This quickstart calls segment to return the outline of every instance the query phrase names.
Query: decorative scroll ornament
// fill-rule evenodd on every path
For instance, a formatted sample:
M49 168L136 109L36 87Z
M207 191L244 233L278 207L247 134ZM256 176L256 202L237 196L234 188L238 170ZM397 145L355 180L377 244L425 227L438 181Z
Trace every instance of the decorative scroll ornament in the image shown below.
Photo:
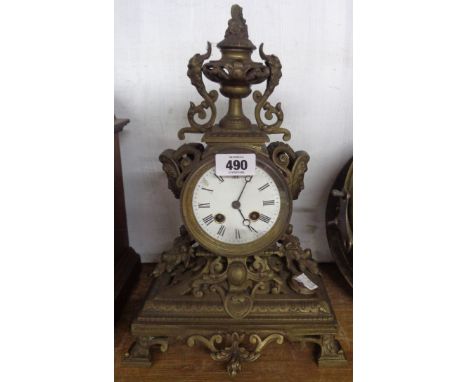
M179 265L183 265L185 269L188 267L190 261L194 255L194 250L192 247L193 241L188 234L186 227L182 225L180 228L180 236L174 240L172 248L168 251L163 252L161 256L161 260L157 263L152 273L152 277L158 277L165 272L172 273Z
M302 249L299 238L292 234L293 226L290 224L287 229L285 235L281 238L279 250L286 261L286 268L290 271L291 275L295 275L306 272L310 273L312 275L319 273L317 264L313 259L311 249ZM291 283L290 281L290 286L297 292L301 294L310 294L307 289L299 286L297 282ZM293 280L292 276L290 280Z
M249 314L253 307L256 294L281 294L284 283L278 273L280 265L274 262L274 260L259 256L251 256L247 258L228 259L220 256L217 257L207 257L204 264L191 281L188 288L181 289L183 294L191 294L199 299L209 292L218 294L221 298L226 313L231 317L235 319L239 319L243 318Z
M178 138L182 140L185 139L185 133L204 133L213 126L216 118L216 108L215 103L218 97L218 93L215 89L208 93L204 84L202 76L202 70L203 62L209 58L211 54L211 45L208 41L207 46L207 51L204 55L196 54L189 60L187 75L190 79L192 84L197 90L204 100L197 106L191 101L187 116L190 126L179 130L178 134ZM207 118L206 109L210 108L211 116L205 123L197 123L195 120L195 116L203 120Z
M283 112L281 107L281 103L277 103L274 107L267 101L277 85L282 75L281 68L282 68L281 63L278 57L274 55L266 55L263 50L263 42L260 46L259 51L261 57L264 61L270 72L269 76L267 80L267 84L264 94L256 90L253 94L253 98L256 104L255 111L255 117L259 128L269 134L283 134L283 140L287 141L291 139L291 134L288 129L280 128L283 121ZM275 123L269 124L262 121L261 114L262 108L265 112L265 117L267 120L271 120L274 114L277 119Z
M211 351L210 355L214 361L227 361L227 371L230 376L236 376L241 370L241 362L253 362L259 358L263 349L270 343L276 341L277 344L282 344L284 340L284 335L275 333L268 336L262 340L260 336L252 333L249 337L249 344L243 344L246 334L244 333L232 332L234 333L216 334L209 338L199 335L190 336L187 340L187 345L193 347L198 341ZM216 345L224 343L224 348L218 349Z
M299 238L292 234L293 227L290 223L285 233L275 246L264 252L264 256L268 256L268 260L271 268L278 272L282 271L288 275L288 286L297 293L307 295L316 293L316 290L311 291L300 283L294 280L294 276L304 273L308 274L314 279L319 273L317 264L313 258L312 253L310 249L302 249ZM330 312L326 303L318 309L324 312Z
M160 156L159 159L162 163L163 167L168 179L168 186L178 200L185 180L192 170L197 166L201 159L202 154L204 150L204 146L199 143L192 143L188 144L184 144L176 150L170 149L165 150Z
M308 154L304 151L300 151L294 152L292 148L288 145L280 142L275 142L268 145L268 150L271 159L282 172L285 176L288 182L292 195L293 199L297 199L300 193L304 188L304 175L307 170L307 164L310 158Z

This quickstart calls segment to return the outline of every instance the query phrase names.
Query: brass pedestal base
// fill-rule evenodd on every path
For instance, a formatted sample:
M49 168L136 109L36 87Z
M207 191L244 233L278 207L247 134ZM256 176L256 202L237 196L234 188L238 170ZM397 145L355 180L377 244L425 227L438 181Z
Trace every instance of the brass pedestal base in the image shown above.
M156 347L164 353L170 344L177 341L185 343L189 346L202 345L209 350L212 358L217 361L224 361L231 376L236 375L241 369L242 363L256 361L266 346L281 345L285 340L319 345L319 351L317 359L319 366L335 366L346 362L343 351L335 336L338 331L338 326L320 275L309 251L300 248L298 239L292 235L291 228L277 246L261 254L245 257L228 258L207 253L199 247L192 247L183 228L171 251L164 253L154 272L155 276L142 309L131 325L131 331L136 340L124 357L124 363L133 366L148 366L152 365L151 350ZM319 288L311 291L294 281L291 276L304 272Z

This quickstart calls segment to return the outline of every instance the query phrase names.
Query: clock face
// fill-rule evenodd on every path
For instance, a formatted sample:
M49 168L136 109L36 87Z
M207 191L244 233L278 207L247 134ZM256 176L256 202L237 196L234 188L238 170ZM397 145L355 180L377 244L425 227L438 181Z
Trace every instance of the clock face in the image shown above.
M192 204L193 214L197 223L206 234L217 241L228 244L245 244L258 240L272 229L278 219L281 208L281 196L277 185L272 177L264 170L257 166L254 176L216 176L214 165L201 175L193 190Z
M209 252L226 256L239 256L255 254L267 248L280 239L288 227L292 208L292 200L287 180L271 160L261 155L256 155L256 170L254 176L215 176L215 156L208 156L190 175L185 182L181 195L181 209L184 225L191 237ZM224 149L224 152L251 152L234 149Z

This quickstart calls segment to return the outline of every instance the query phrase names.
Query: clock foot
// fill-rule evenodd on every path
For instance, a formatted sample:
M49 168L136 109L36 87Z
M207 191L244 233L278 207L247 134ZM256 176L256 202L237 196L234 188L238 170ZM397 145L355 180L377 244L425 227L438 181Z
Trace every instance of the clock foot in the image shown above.
M336 340L334 334L325 334L321 335L307 335L299 337L289 337L290 342L299 342L303 344L310 343L317 345L319 349L317 360L319 367L332 367L343 366L347 364L346 358L340 344L338 340Z
M155 346L155 345L159 345L161 352L165 352L168 347L168 339L165 337L141 336L136 338L136 340L131 346L128 352L124 354L123 363L128 366L149 367L152 365L151 348Z
M336 340L334 335L322 335L321 338L320 350L320 354L318 358L318 362L319 366L326 367L332 367L344 365L347 363L344 353L338 340Z

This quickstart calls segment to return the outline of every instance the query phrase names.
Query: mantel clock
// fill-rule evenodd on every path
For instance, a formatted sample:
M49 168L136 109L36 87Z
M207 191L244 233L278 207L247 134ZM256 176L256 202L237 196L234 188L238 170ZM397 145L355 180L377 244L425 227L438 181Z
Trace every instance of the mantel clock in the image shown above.
M185 143L176 150L167 149L160 156L170 189L180 201L183 223L171 249L163 253L153 272L153 281L143 307L130 327L136 340L124 357L124 362L131 365L151 366L151 348L158 347L163 353L174 341L181 341L190 346L201 345L209 349L212 359L225 362L229 375L236 375L241 369L242 363L255 361L268 344L281 344L286 340L319 345L318 365L333 365L346 362L340 344L335 338L338 325L317 267L310 250L302 249L290 223L293 199L297 199L304 186L303 179L309 158L305 151L295 151L283 141L270 143L270 134L280 134L285 142L290 139L290 131L282 127L283 113L280 102L273 106L268 100L282 77L281 62L277 56L265 53L262 43L259 50L263 63L252 61L251 54L256 48L250 40L241 7L233 5L224 40L217 45L221 52L221 59L208 61L211 54L210 42L206 54L196 54L189 60L187 75L203 100L197 105L191 102L188 112L189 125L178 132L179 139L183 140L187 134L202 134L201 143ZM220 92L229 102L227 114L216 123L217 90L207 91L203 77L220 84ZM254 91L252 96L255 104L255 125L243 114L242 100L251 94L251 85L266 82L265 91ZM244 160L249 154L255 158L252 162ZM222 158L235 158L223 163Z

